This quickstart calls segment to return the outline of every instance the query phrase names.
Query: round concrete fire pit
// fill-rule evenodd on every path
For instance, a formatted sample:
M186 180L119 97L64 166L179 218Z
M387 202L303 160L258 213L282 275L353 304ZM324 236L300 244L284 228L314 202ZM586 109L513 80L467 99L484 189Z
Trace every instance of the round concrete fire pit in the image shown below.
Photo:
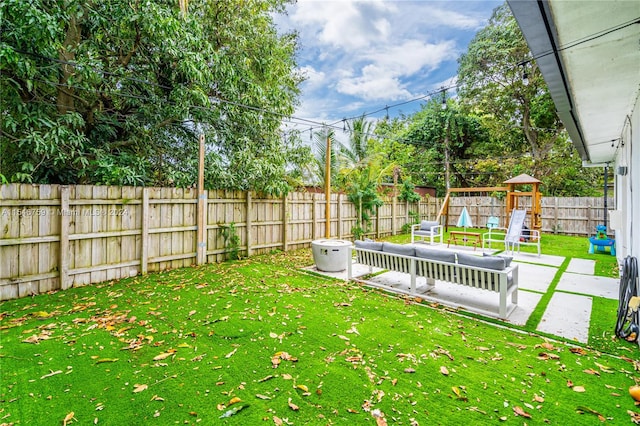
M346 240L328 239L322 239L318 240L314 240L311 244L314 261L318 270L326 272L338 272L346 269L349 258L351 242Z

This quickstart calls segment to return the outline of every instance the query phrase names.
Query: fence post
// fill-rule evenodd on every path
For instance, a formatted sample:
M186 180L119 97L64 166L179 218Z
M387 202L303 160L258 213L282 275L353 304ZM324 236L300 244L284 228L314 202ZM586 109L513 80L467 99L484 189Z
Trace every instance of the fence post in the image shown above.
M141 274L146 275L148 271L148 257L149 235L149 189L145 186L142 191L141 221Z
M287 252L288 244L288 220L287 216L288 206L288 196L284 194L282 205L282 224L283 228L282 231L283 251Z
M337 196L337 238L342 238L342 210L341 193L338 193Z
M198 188L197 221L197 229L196 233L197 237L197 252L196 261L197 265L201 265L205 263L206 259L206 219L207 195L204 186L204 178L205 138L204 134L201 134L199 140L199 156L198 179Z
M397 217L397 211L396 213L397 207L397 198L395 192L395 186L394 188L394 192L392 200L392 216L391 233L392 235L396 235L397 231L397 223L396 225Z
M558 197L554 197L554 227L553 225L554 230L554 234L558 234L559 222L558 207Z
M71 211L69 209L69 188L66 184L60 187L60 197L61 201L60 212L60 219L59 268L60 286L63 291L71 287L69 280L69 231Z
M317 197L316 193L312 193L312 227L311 232L312 240L316 240L316 230L317 214L316 209L317 211Z
M252 233L252 202L251 191L247 189L246 198L246 239L247 253L247 257L251 257L252 248L251 250L252 241L251 237Z
M594 228L592 225L592 218L591 220L593 205L590 198L587 201L587 223L586 230L588 235L590 229Z

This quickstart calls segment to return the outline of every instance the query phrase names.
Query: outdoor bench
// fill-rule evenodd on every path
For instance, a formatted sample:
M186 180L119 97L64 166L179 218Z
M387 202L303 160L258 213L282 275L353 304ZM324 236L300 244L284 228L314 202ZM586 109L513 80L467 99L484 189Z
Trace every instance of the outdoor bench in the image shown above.
M435 285L435 281L439 281L472 287L499 293L498 317L505 319L515 309L517 302L518 280L518 264L510 265L511 259L499 256L480 256L416 245L403 245L385 242L356 241L352 248L352 258L355 251L355 263L369 266L370 270L374 267L410 275L410 289L409 294L416 295L416 277L426 277L427 291L431 290ZM348 278L352 280L352 262L348 262ZM510 294L512 305L508 307L507 299Z

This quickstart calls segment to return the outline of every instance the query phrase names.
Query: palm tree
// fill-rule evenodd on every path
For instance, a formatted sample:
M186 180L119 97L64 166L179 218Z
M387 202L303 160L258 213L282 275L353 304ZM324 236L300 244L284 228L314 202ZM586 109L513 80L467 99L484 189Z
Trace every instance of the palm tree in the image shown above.
M324 189L325 179L327 151L327 139L330 138L333 142L335 139L334 131L328 128L322 128L322 129L313 133L313 147L314 157L312 174L315 179L317 184ZM331 176L337 176L339 168L336 152L335 144L331 144L330 161L330 170Z
M364 114L362 116L347 122L347 130L350 134L347 145L340 143L340 154L344 162L350 166L353 166L365 162L370 153L369 145L369 141L373 132L373 122L366 120Z

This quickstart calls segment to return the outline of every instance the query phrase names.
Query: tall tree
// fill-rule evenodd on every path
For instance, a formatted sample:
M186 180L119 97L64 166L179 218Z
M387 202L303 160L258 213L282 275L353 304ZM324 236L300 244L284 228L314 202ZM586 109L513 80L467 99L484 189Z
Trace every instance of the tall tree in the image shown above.
M240 0L192 2L186 12L187 3L163 0L90 2L75 0L56 2L45 0L3 0L0 4L1 27L0 56L0 153L0 172L13 181L126 184L191 185L196 181L197 135L202 132L207 135L207 186L216 188L253 189L276 193L288 190L287 165L304 157L298 146L282 139L278 131L282 117L292 114L301 79L295 64L296 38L294 34L277 35L272 19L273 14L283 11L286 0L244 1Z
M346 122L346 129L349 135L347 144L340 144L340 153L345 166L358 164L366 160L371 151L369 142L372 137L375 126L372 121L368 121L364 115Z
M477 158L476 168L485 172L494 171L496 176L507 178L517 172L535 175L544 182L546 176L557 175L559 167L579 167L572 155L574 150L568 139L562 123L555 112L555 108L541 73L509 8L506 3L495 9L487 26L479 31L468 46L468 51L459 58L458 78L460 99L465 108L481 117L483 125L490 131L491 139L487 144L475 147L474 154ZM581 188L580 194L568 193L572 195L583 195L588 185L577 184L566 186L573 189ZM592 171L584 171L584 184L593 178ZM560 190L555 179L554 192Z
M433 98L423 105L422 109L407 119L408 124L402 138L419 149L423 167L428 175L426 183L435 187L441 195L451 186L470 186L471 178L465 161L469 158L468 150L475 144L483 143L487 136L477 118L461 111L455 100L449 98L444 109L442 99Z

